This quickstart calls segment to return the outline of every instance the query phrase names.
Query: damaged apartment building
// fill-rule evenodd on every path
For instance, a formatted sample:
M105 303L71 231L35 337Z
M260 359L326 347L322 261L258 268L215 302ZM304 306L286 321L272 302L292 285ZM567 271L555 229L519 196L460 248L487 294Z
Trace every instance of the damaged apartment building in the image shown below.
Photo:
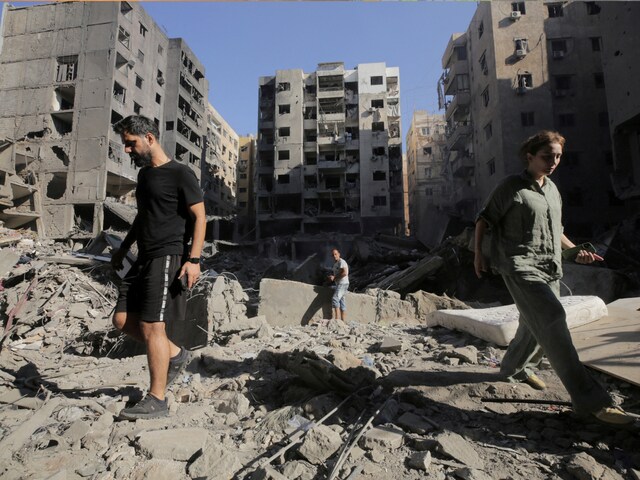
M453 217L471 221L492 189L504 176L522 171L525 165L517 155L520 143L541 129L555 129L567 138L561 166L553 177L563 194L565 226L572 236L587 237L600 233L629 215L631 208L619 193L620 177L637 186L637 179L638 149L639 88L633 73L639 69L631 60L640 43L634 26L640 19L640 7L632 2L597 2L518 1L514 2L480 2L467 32L452 35L442 58L443 74L438 85L440 105L445 111L447 130L445 172L453 189L447 209ZM627 22L627 30L618 28L615 18ZM623 50L629 54L617 58ZM612 134L618 145L612 144Z
M447 176L443 170L446 166L443 160L446 150L446 139L445 135L446 125L443 114L431 114L422 110L418 110L413 113L412 121L406 139L407 190L409 215L409 233L428 246L434 246L439 240L433 233L440 233L434 224L426 221L428 211L432 217L443 211L443 206L448 205L451 192L450 183L446 180Z
M137 2L66 2L22 7L5 3L3 7L0 82L0 147L2 220L9 226L29 226L48 238L92 237L104 228L128 228L115 207L118 201L130 202L138 171L124 150L119 137L112 130L112 123L132 114L141 114L155 120L159 127L163 146L168 154L190 166L200 179L207 123L205 103L209 90L203 67L182 39L169 39ZM9 189L13 191L13 206L3 193ZM22 212L23 218L8 220L18 209Z
M257 163L255 175L256 227L258 238L298 232L312 234L329 231L351 234L384 231L401 233L404 219L399 83L399 69L382 63L359 64L355 69L345 69L342 62L320 63L315 72L305 73L300 69L278 70L275 76L261 77L259 83L259 112L257 148Z

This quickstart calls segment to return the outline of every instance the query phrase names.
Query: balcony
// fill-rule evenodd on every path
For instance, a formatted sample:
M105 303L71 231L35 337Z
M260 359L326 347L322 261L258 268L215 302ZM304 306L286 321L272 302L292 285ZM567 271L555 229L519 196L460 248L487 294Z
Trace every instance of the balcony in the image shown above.
M462 119L461 117L466 117L468 114L469 108L471 101L471 95L469 91L459 91L448 104L446 109L445 116L447 120L453 116L454 120L458 121Z
M318 160L317 167L318 170L322 170L326 172L339 172L345 170L347 167L346 161L342 160L336 160L332 161L328 160Z
M450 161L453 176L461 178L465 178L473 174L475 166L474 159L470 156L459 152L455 152Z
M445 73L444 79L445 95L454 95L458 87L458 80L456 80L456 76L469 74L469 68L467 60L453 62L450 67ZM468 78L467 81L468 84Z
M327 135L319 134L317 138L317 143L319 146L324 145L345 145L345 140L344 136L331 135Z
M316 98L318 99L325 98L345 98L345 92L344 87L334 87L318 90Z
M457 122L447 129L447 148L450 150L459 150L464 149L467 142L472 132L471 126L469 122Z

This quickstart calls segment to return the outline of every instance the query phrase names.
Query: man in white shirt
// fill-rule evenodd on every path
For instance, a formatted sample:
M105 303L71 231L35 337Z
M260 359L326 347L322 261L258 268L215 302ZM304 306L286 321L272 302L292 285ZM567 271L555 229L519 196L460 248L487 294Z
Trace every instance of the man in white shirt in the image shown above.
M349 283L348 275L349 269L347 262L343 259L341 257L339 250L334 248L332 254L335 262L332 268L332 275L329 275L329 280L335 283L335 290L332 299L333 319L340 319L344 322L346 319L346 309L345 296L348 289Z

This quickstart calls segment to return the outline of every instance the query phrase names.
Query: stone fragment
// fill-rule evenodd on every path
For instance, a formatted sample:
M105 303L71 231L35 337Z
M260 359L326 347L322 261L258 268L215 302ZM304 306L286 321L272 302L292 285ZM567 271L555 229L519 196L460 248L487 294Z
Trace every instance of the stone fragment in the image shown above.
M218 332L224 334L228 334L241 332L247 330L257 330L261 327L267 323L264 315L260 315L255 317L249 318L237 318L232 321L233 322L221 324L217 329Z
M213 402L215 410L220 413L234 413L241 418L246 416L250 410L250 402L243 394L235 392L223 392L223 394Z
M207 430L198 428L176 428L168 430L156 430L144 431L137 436L136 441L138 449L142 455L152 459L162 459L180 461L188 461L200 450L204 448L207 444L208 434Z
M436 428L419 416L410 412L405 412L398 420L398 425L404 429L414 433L421 434L432 431Z
M474 364L478 364L478 351L476 347L472 345L467 345L467 346L455 348L453 351L452 355L459 359L465 363Z
M284 465L282 469L282 473L287 479L292 480L313 480L317 473L317 468L310 464L304 461L297 460L288 462Z
M273 468L269 466L259 467L251 476L250 479L253 480L290 480L286 477Z
M91 430L91 426L83 420L79 419L72 423L69 427L62 435L68 442L72 445L79 441Z
M339 434L326 425L319 425L305 435L303 442L298 449L298 453L309 462L316 465L322 464L338 450L342 444L342 440Z
M330 353L329 358L335 366L342 370L346 370L350 368L354 368L359 366L362 364L361 360L349 352L338 348L333 348Z
M376 463L380 463L384 461L385 457L384 453L379 450L375 449L374 449L370 451L365 455L370 459L370 460Z
M394 337L390 336L385 336L382 341L379 348L380 352L387 353L398 352L402 351L403 347L402 341Z
M195 459L188 467L188 473L193 478L207 478L219 480L231 480L238 471L242 468L242 464L233 451L227 449L216 444L208 444L203 450L202 454Z
M438 443L438 449L441 453L458 461L471 468L484 469L484 463L475 450L472 444L459 434L452 432L446 432L439 435L435 438Z
M586 453L582 452L570 456L567 461L566 465L566 469L576 480L623 480L623 477L614 470L599 463L592 457Z
M403 443L404 432L396 427L392 426L378 426L380 427L375 427L366 432L359 440L359 446L364 449L368 450L372 450L379 446L387 449L396 449L401 447Z
M493 480L493 477L481 470L465 467L455 469L454 474L455 476L463 480Z
M431 452L427 451L428 452L418 452L414 453L408 457L407 462L408 466L415 469L420 470L427 471L431 463Z

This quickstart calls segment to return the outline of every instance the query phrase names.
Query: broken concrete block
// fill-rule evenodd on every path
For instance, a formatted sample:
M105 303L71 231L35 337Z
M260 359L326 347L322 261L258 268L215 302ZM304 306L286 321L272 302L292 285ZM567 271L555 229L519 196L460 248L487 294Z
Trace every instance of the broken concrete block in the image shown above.
M434 426L428 422L424 420L419 416L410 412L405 412L398 420L398 425L404 429L417 434L423 434L435 430Z
M438 449L441 453L458 461L471 468L482 469L484 468L484 463L470 442L460 435L453 432L446 432L437 436L435 439L438 443Z
M233 413L241 418L246 416L251 409L249 400L241 393L231 392L224 392L216 398L213 402L215 410L220 413Z
M276 470L272 467L267 465L259 468L252 473L250 477L251 480L288 480L288 478L281 474Z
M304 458L312 464L319 465L323 464L327 459L337 452L342 444L342 440L339 434L326 425L320 425L309 431L305 436L303 442L298 449L298 453Z
M431 452L427 451L425 452L418 452L414 453L408 457L407 461L407 465L411 468L424 471L428 470L432 459Z
M288 462L283 466L282 473L287 479L304 480L312 480L316 477L317 473L317 468L307 462L298 460ZM351 457L353 459L353 451Z
M414 307L416 316L419 318L424 318L430 313L439 310L447 309L448 310L460 310L469 309L470 307L463 302L445 295L441 296L421 290L413 293L407 294L406 299L407 301L411 302Z
M8 249L0 249L0 278L7 278L12 269L18 262L20 258L20 254L12 251Z
M330 351L329 358L335 366L343 370L360 366L362 363L360 359L359 359L349 352L338 348L335 348Z
M145 431L139 434L136 439L136 443L140 453L152 459L161 459L179 461L188 461L200 450L205 448L208 438L208 434L207 430L199 428L177 428L168 430L157 430Z
M191 478L207 478L223 480L230 480L234 477L235 473L242 469L242 464L235 453L221 446L214 444L210 444L205 447L201 455L190 464L188 468L188 472Z
M427 324L432 325L439 325L454 330L464 331L484 340L506 347L514 337L518 326L518 320L519 314L515 305L504 306L481 309L457 310L440 310L433 312L427 316ZM561 302L566 312L569 329L595 321L607 315L607 307L600 298L591 296L574 296L570 297L561 297Z
M455 477L464 480L493 480L494 477L484 472L484 471L467 467L459 468L454 471Z
M359 445L362 449L371 450L377 447L383 447L387 449L396 449L402 447L404 436L404 431L392 426L381 426L372 428L361 437L359 441Z
M223 334L228 334L240 332L247 330L257 330L265 324L266 324L266 318L262 315L251 318L237 318L229 323L219 325L216 331Z
M621 480L624 478L614 470L598 463L593 457L584 452L569 456L567 461L566 468L571 475L578 480L606 479L609 480Z
M69 443L71 445L72 445L81 440L91 430L91 426L83 420L79 419L72 423L69 427L62 435Z
M399 352L403 350L403 345L402 341L394 337L389 336L385 336L382 341L379 348L380 352L385 353Z
M316 286L296 282L270 279L263 278L260 284L260 300L258 314L265 315L270 325L278 326L295 325L304 325L327 318L331 318L331 298L333 294L333 288ZM371 295L348 292L345 297L350 321L362 323L380 323L384 324L402 321L406 323L417 323L411 303L396 298L378 297Z

